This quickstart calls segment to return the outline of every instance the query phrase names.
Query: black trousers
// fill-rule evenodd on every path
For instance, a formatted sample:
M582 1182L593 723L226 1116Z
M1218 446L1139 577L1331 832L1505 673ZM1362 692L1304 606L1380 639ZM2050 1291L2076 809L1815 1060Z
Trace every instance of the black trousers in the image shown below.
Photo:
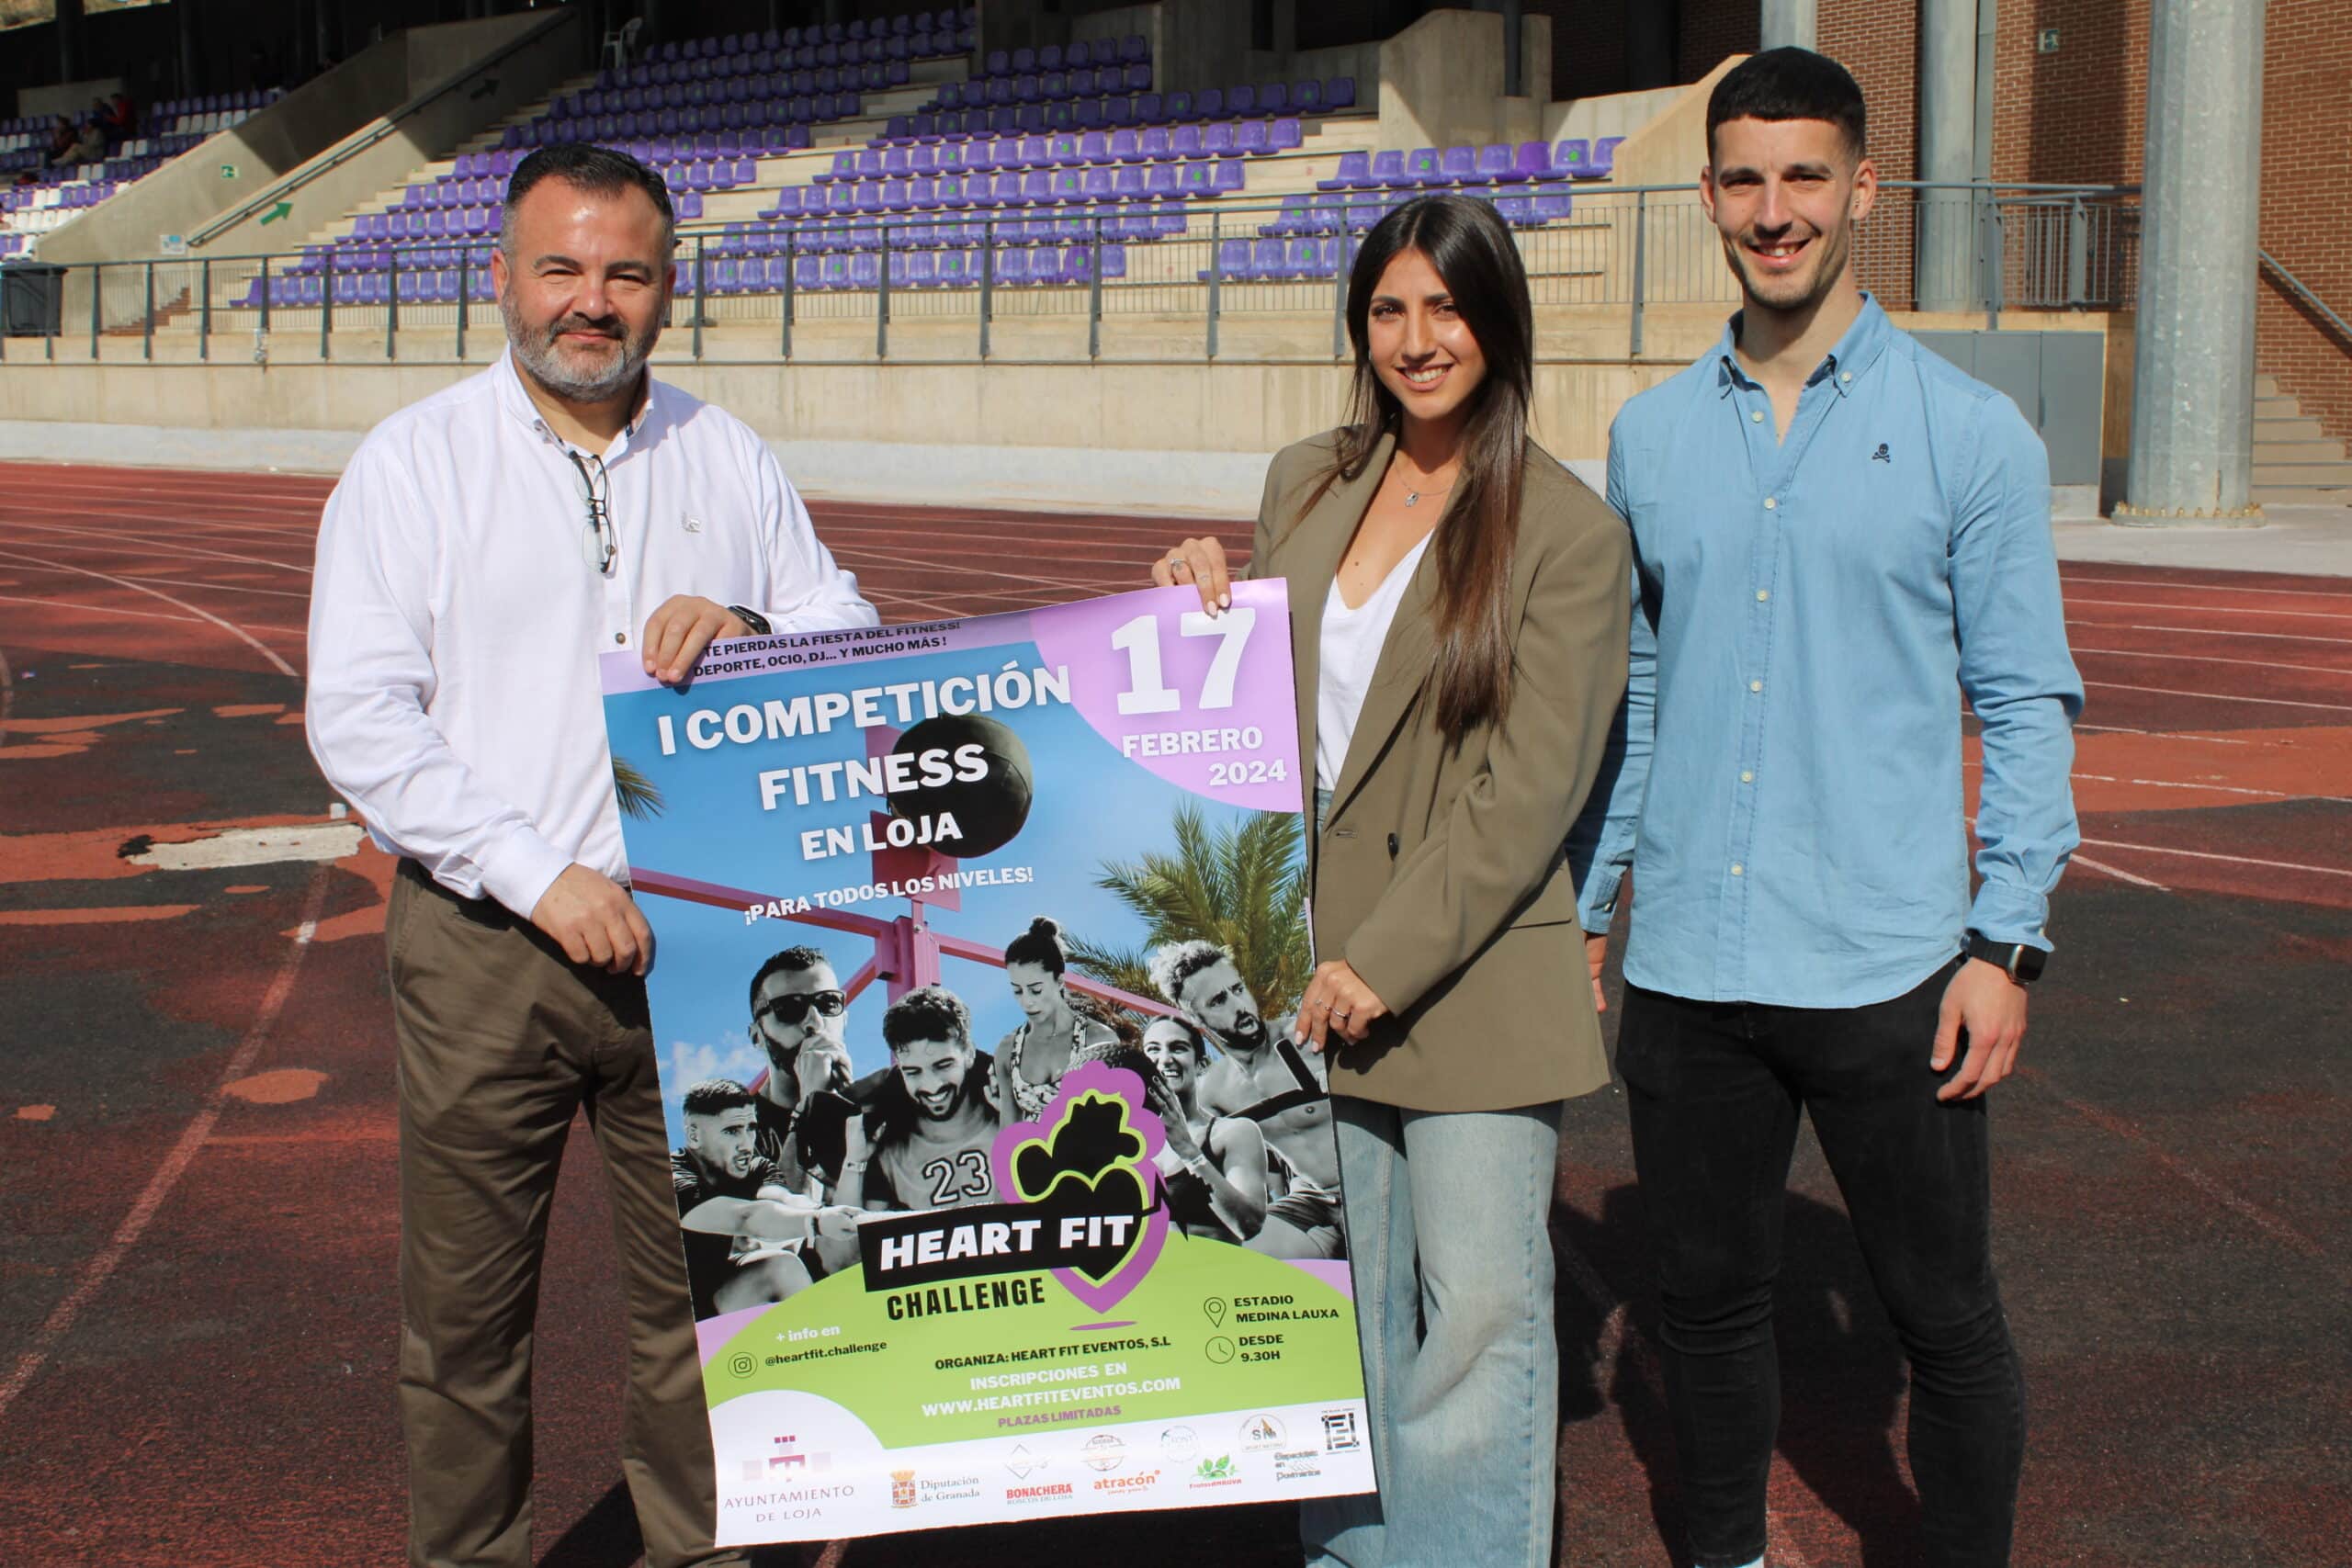
M1663 1312L1662 1355L1693 1555L1700 1568L1737 1568L1764 1552L1767 1477L1780 1416L1779 1366L1771 1320L1788 1176L1801 1110L1808 1112L1850 1214L1863 1258L1910 1362L1909 1461L1921 1499L1925 1561L1940 1568L1985 1568L2008 1562L2025 1431L2023 1381L1991 1265L1986 1100L1937 1101L1943 1076L1928 1067L1942 993L1953 971L1945 965L1905 996L1842 1010L1698 1002L1629 987L1621 1025L1618 1066L1628 1094L1636 1170L1659 1273Z

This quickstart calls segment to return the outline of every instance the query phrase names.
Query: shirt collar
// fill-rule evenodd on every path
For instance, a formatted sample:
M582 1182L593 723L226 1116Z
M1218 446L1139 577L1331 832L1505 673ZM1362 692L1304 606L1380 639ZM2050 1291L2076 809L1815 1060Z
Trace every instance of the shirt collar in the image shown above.
M491 370L500 405L508 416L543 439L561 445L560 440L546 423L539 410L523 384L510 344ZM645 373L642 396L638 411L622 432L617 449L610 455L615 458L640 442L659 411L661 387L649 369Z
M1892 327L1883 309L1870 292L1863 291L1861 308L1854 321L1805 381L1810 386L1827 378L1842 397L1852 394L1857 381L1884 351ZM1728 320L1715 350L1719 395L1727 395L1734 386L1751 387L1758 385L1740 365L1735 349L1742 313L1736 311Z

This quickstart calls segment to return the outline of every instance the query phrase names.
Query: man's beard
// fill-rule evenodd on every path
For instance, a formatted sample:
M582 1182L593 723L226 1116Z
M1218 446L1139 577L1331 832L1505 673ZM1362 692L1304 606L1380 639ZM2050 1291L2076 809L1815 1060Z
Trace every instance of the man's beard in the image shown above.
M1266 1032L1263 1018L1256 1012L1237 1015L1227 1030L1211 1032L1217 1034L1220 1042L1229 1046L1238 1044L1246 1049L1254 1049L1265 1043Z
M1815 252L1814 270L1808 278L1771 277L1750 270L1751 260L1741 239L1724 238L1728 259L1746 296L1769 310L1790 312L1806 310L1823 299L1848 268L1853 230L1849 227L1837 231L1815 231L1808 249ZM1784 292L1775 295L1765 290L1776 285Z
M643 370L662 329L658 317L632 342L616 317L594 321L575 313L562 317L541 330L523 321L511 296L500 301L509 340L516 357L540 385L560 398L576 402L600 402L628 390ZM623 342L623 351L594 371L570 367L556 342L560 334L574 330L598 333Z

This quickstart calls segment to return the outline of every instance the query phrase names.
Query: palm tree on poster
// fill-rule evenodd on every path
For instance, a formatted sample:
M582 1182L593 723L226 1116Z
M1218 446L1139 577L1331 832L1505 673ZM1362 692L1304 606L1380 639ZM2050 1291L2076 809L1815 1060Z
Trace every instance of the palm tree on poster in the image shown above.
M1074 936L1066 939L1069 959L1087 975L1134 994L1155 997L1148 971L1148 950L1174 941L1204 940L1227 949L1268 1017L1276 1017L1303 993L1313 965L1304 914L1306 891L1300 817L1291 813L1252 812L1222 828L1211 829L1195 805L1185 804L1172 815L1173 852L1151 851L1134 862L1105 862L1098 883L1148 924L1142 950L1113 950Z
M662 815L666 804L659 788L628 760L616 756L612 763L616 798L620 811L627 818L647 818Z

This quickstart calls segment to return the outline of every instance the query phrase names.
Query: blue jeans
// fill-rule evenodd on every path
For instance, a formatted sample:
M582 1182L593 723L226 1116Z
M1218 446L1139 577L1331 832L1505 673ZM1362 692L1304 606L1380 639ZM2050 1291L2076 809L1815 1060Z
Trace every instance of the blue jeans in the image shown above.
M1361 1568L1422 1568L1454 1562L1491 1568L1545 1568L1552 1561L1558 1378L1553 1321L1554 1264L1547 1223L1555 1177L1561 1106L1556 1102L1497 1112L1425 1113L1336 1094L1332 1097L1380 1495L1305 1501L1300 1524L1308 1563Z

